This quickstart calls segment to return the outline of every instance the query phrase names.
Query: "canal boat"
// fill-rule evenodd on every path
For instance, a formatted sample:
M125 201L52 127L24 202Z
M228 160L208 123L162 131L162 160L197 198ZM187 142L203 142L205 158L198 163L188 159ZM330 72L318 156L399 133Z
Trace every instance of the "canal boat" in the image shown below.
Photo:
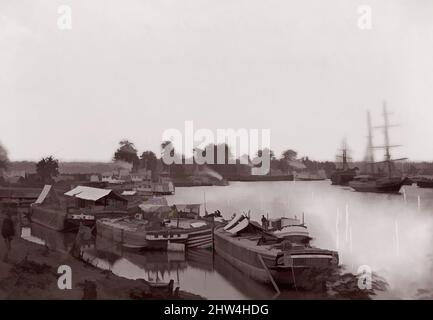
M96 225L97 235L114 241L121 244L123 247L135 250L158 250L181 251L197 248L208 248L212 247L213 241L213 229L212 224L204 220L187 218L166 219L162 220L158 219L146 219L140 213L133 216L127 216L120 218L112 219L106 218L97 220Z
M328 269L337 268L339 261L338 252L312 247L310 244L311 238L308 233L306 226L302 224L289 224L278 230L266 231L256 222L250 220L247 216L238 214L226 226L216 228L214 232L214 248L216 253L254 280L265 283L271 283L275 286L286 285L301 287L310 280L312 275L324 273Z
M137 250L169 250L172 248L170 240L171 241L181 240L186 241L188 235L178 233L166 232L164 233L156 231L147 220L136 219L133 217L123 217L114 219L106 218L100 219L96 221L97 236L100 237L105 238L119 244L126 249ZM175 245L173 246L179 250L184 250L184 248Z

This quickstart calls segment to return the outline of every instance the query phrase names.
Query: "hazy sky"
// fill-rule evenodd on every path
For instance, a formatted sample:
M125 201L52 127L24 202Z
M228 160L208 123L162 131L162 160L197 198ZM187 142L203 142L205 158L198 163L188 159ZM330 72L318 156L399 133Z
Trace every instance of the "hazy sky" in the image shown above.
M193 120L195 128L247 128L271 128L271 145L277 154L288 147L313 158L333 160L343 136L347 137L355 159L363 159L366 143L366 110L371 109L374 124L381 124L381 106L384 98L393 112L392 121L402 126L391 131L391 140L404 146L394 152L395 157L406 156L414 160L433 160L433 144L430 138L433 132L433 1L427 0L327 0L260 0L91 0L55 1L44 0L0 0L0 141L8 149L11 160L37 159L50 153L63 160L110 160L118 141L123 138L131 139L141 152L145 148L158 151L162 133L167 128L183 129L185 120ZM72 10L72 30L60 30L57 25L58 5L69 4ZM358 5L369 4L372 9L372 30L361 30L358 26ZM379 130L374 138L377 144L382 144L382 136Z

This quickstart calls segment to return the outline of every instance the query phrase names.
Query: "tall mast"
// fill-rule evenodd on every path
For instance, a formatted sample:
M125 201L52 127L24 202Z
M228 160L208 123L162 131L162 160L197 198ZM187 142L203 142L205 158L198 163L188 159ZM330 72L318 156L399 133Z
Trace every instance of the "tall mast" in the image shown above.
M388 171L388 176L391 176L391 159L390 150L389 135L388 131L389 125L388 112L387 114L386 102L383 102L383 106L384 126L383 128L384 132L384 138L385 146L384 144L385 152L385 162L387 163Z
M346 170L349 168L348 163L348 150L346 138L344 138L342 142L342 146L340 150L341 150L342 154L341 156L337 156L337 158L341 158L342 160L342 170Z
M347 148L346 139L343 140L342 151L342 156L343 166L343 170L346 170L347 168Z
M386 163L388 171L388 176L391 177L393 168L393 161L401 160L405 160L406 158L395 159L391 159L391 156L390 149L394 147L398 147L400 145L390 145L389 136L389 128L397 126L398 125L391 125L389 122L389 117L388 119L389 114L387 111L386 103L384 101L383 106L384 125L377 128L383 128L384 138L384 146L376 147L379 148L383 148L385 151L385 157L384 162Z
M366 159L370 167L371 173L375 173L374 160L373 141L372 127L371 120L370 112L368 111L367 110L367 114L368 134L368 138L367 155Z

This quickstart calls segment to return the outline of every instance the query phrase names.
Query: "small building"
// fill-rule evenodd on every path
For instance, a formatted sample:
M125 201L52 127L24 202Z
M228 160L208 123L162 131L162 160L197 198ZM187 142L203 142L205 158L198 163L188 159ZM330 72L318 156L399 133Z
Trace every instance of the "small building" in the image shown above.
M126 210L128 202L128 200L121 196L117 194L112 190L108 189L103 189L84 186L78 186L63 195L74 198L75 202L75 206L78 208L85 208L100 209L104 210L109 208L111 209Z
M119 179L116 171L112 172L104 172L102 175L101 182L106 182L112 184L121 184L126 182L120 179Z
M53 178L53 179L56 183L61 182L71 182L75 180L75 177L73 175L69 174L61 174L59 175Z
M99 182L101 181L99 175L95 174L92 174L90 177L90 182Z
M138 171L130 174L130 178L132 182L136 182L151 181L152 177L152 170L140 169Z

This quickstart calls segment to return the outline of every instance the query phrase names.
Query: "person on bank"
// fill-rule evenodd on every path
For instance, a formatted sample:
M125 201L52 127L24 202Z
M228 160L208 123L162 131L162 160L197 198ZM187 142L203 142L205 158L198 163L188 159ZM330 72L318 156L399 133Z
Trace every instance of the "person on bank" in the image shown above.
M4 260L8 259L9 252L11 251L11 244L12 240L15 235L15 232L14 223L12 219L12 216L10 212L8 212L4 220L3 221L2 228L1 232L5 242L7 251L6 252Z
M268 221L267 219L263 214L261 219L262 225L262 227L266 230L268 230Z

